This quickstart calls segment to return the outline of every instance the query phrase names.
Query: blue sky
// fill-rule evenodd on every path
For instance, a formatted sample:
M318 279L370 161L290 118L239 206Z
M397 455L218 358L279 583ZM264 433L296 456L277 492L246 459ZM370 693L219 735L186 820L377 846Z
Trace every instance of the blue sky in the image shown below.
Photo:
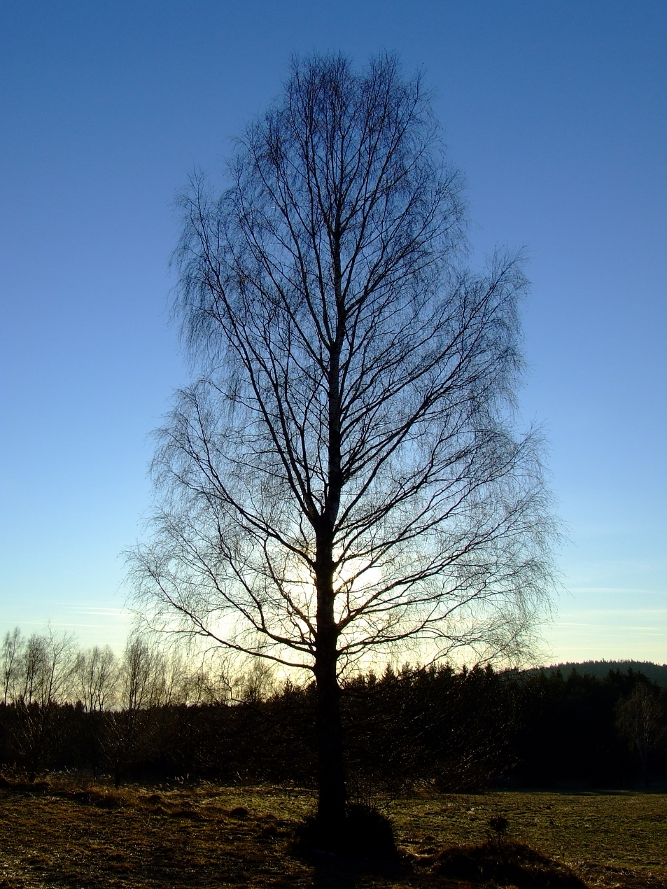
M172 200L196 166L217 175L243 127L279 93L292 54L340 49L361 64L379 50L398 52L407 75L421 69L435 97L450 157L467 175L473 248L479 260L495 246L528 247L532 293L524 308L525 352L531 370L520 398L523 417L543 424L550 443L550 478L569 537L559 556L564 582L554 622L545 628L544 660L635 658L667 662L667 467L665 462L667 354L663 341L667 324L667 5L661 0L531 2L480 0L314 2L121 0L4 0L0 8L1 143L0 296L0 632L19 624L28 631L46 624L74 629L84 643L122 644L127 627L121 551L139 538L151 496L146 471L151 452L150 431L158 425L175 387L189 379L175 330L168 322L169 256L179 231Z

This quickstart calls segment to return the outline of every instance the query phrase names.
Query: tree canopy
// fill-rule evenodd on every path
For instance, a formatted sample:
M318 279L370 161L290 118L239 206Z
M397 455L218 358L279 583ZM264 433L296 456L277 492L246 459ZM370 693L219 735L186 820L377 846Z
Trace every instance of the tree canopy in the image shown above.
M198 378L177 394L173 410L159 433L153 468L159 494L153 520L153 538L133 554L137 594L158 624L209 638L228 648L313 671L318 685L321 762L339 761L338 675L377 647L418 643L430 658L446 657L455 646L471 646L482 654L518 655L551 583L552 520L541 468L539 436L515 431L514 397L522 366L518 302L526 287L520 255L496 254L482 274L467 270L462 176L447 162L422 78L403 79L395 58L380 56L358 73L343 56L316 56L294 62L282 96L240 139L221 193L197 176L181 199L184 229L175 257L180 274L175 307ZM343 798L341 771L330 789L340 814Z

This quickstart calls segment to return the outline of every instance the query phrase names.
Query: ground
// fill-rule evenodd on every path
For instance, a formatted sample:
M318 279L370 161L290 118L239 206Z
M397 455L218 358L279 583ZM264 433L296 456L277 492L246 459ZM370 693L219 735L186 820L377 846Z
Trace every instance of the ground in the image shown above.
M438 855L443 848L488 840L490 818L502 814L509 824L505 843L523 843L562 863L589 886L667 889L667 793L595 793L499 792L476 795L419 793L385 805L395 825L402 861L393 864L346 860L322 853L300 858L289 850L294 826L314 805L309 791L273 787L221 788L208 784L195 787L127 787L118 792L102 784L84 785L68 779L51 778L33 788L6 782L0 788L0 889L43 889L47 887L171 887L273 887L345 889L383 889L387 887L470 887L469 883L438 872Z

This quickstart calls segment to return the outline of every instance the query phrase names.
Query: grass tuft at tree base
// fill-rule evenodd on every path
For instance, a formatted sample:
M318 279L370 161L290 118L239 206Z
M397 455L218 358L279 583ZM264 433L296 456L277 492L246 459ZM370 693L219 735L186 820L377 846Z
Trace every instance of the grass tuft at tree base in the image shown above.
M297 826L292 849L298 854L324 852L356 858L379 858L387 860L398 860L398 853L393 825L390 819L374 808L366 805L352 804L347 807L345 822L340 829L333 833L321 825L316 816L309 816Z
M566 866L545 856L524 844L507 841L500 844L492 840L482 844L447 848L433 857L432 872L438 876L464 880L473 884L487 883L503 886L511 885L521 889L586 889L586 884Z

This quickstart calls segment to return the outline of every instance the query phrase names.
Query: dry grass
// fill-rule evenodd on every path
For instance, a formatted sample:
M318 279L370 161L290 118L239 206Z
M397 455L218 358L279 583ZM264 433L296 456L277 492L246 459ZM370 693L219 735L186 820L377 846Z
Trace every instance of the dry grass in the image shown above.
M444 847L487 840L489 818L502 813L509 822L508 840L528 845L568 866L591 886L667 889L667 794L604 794L492 793L481 795L418 795L391 805L388 812L394 820L404 861L399 865L344 861L331 856L296 857L288 851L294 826L313 807L310 793L273 788L219 788L207 784L191 789L129 787L118 793L103 785L86 786L55 779L42 788L0 787L0 889L59 887L195 887L254 886L302 889L315 886L336 889L399 887L470 886L438 868L437 855Z
M490 818L502 813L509 822L508 838L527 844L551 857L566 863L589 883L604 886L638 887L642 886L667 887L667 794L639 793L593 793L504 792L478 795L419 796L397 807L393 815L401 841L406 847L424 841L425 834L431 838L430 847L439 848L444 845L482 842L489 836L488 823Z

